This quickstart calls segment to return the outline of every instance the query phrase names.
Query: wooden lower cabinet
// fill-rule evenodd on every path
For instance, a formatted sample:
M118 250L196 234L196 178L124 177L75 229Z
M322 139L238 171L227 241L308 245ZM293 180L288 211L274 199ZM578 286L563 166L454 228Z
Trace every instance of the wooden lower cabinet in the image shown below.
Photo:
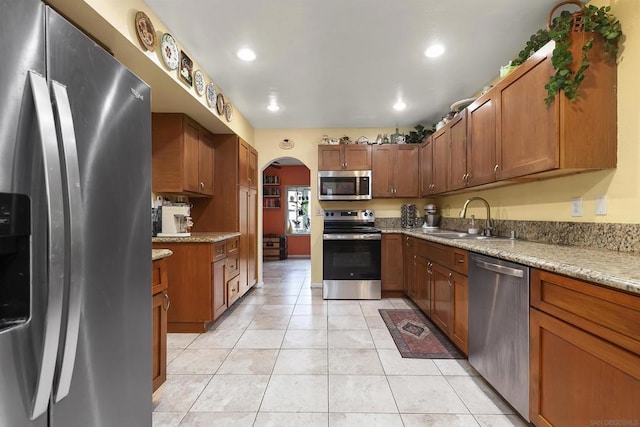
M166 291L168 284L167 262L165 258L153 262L152 271L152 391L154 391L163 384L166 380L167 350L167 310L169 306L169 298Z
M468 280L467 276L468 262L468 255L467 251L408 236L402 236L405 240L404 253L405 292L413 301L452 341L465 355L468 351Z
M530 347L530 419L537 426L566 426L640 425L640 297L541 270L531 269Z
M169 265L169 283L168 294L171 301L171 305L168 311L168 332L186 332L199 333L206 332L211 323L217 319L228 307L228 288L227 283L230 276L227 272L227 265L238 264L237 258L239 250L238 237L224 241L213 243L193 243L187 242L181 243L154 243L154 247L171 249L174 255L166 259ZM227 257L234 259L233 263L228 263ZM229 246L235 249L229 251ZM232 272L236 276L238 272Z
M530 312L531 389L530 417L535 426L608 425L637 425L640 421L640 356L537 310L532 308ZM626 420L631 424L619 424Z
M383 234L381 245L381 288L383 292L388 291L403 291L403 285L403 236L400 234Z

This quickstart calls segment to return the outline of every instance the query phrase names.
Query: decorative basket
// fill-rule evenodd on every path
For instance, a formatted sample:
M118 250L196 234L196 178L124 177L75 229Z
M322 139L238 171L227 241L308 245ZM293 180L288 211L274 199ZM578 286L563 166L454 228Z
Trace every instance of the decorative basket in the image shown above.
M557 9L565 5L572 4L578 6L580 10L572 14L572 25L571 32L583 32L583 10L584 6L583 3L577 0L566 0L560 2L553 7L550 12L548 17L547 24L547 30L551 30L551 26L553 18L553 16Z

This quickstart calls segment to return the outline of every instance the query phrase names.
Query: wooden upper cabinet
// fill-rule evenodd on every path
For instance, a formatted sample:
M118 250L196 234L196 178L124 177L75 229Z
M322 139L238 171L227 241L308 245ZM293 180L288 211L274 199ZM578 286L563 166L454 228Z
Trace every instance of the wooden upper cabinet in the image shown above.
M258 154L256 149L250 146L249 153L248 164L248 168L249 184L250 188L257 189L258 183L257 166L258 158Z
M252 188L257 188L257 152L253 147L243 140L239 138L238 170L238 183L241 185Z
M467 138L466 117L467 111L463 110L453 119L447 124L450 137L450 159L447 187L448 191L460 189L466 186L466 144Z
M318 170L372 170L371 146L362 144L342 144L338 145L318 145Z
M420 180L420 196L422 197L432 195L433 177L433 146L432 137L429 137L420 145L419 150Z
M195 195L213 195L213 170L214 152L211 134L197 123L185 115L176 113L154 113L152 117L152 190L157 193L171 193Z
M448 131L448 127L445 126L433 134L433 173L432 178L433 182L432 187L432 194L439 194L447 191L448 178L449 174L450 140L450 134Z
M374 146L373 151L372 180L373 188L372 192L373 197L419 197L420 184L419 169L419 146L412 144L385 144Z
M551 42L537 52L496 87L497 109L497 148L498 180L530 175L545 176L555 176L590 169L612 168L616 166L617 126L616 66L614 61L609 61L605 58L600 36L594 38L594 45L590 52L590 66L578 91L579 98L571 103L561 92L548 107L543 100L547 95L545 85L553 71L551 58L555 44ZM572 52L574 58L581 58L580 43L573 43Z
M471 187L496 181L494 170L496 163L496 103L494 91L482 96L467 108L467 140L466 153L467 185Z

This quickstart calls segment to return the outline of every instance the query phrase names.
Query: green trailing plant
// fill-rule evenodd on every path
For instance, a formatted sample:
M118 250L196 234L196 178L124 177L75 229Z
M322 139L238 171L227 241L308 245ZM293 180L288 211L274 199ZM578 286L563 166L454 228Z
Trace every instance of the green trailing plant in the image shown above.
M589 52L593 46L593 36L587 37L581 49L581 60L575 71L570 68L574 61L571 51L572 38L570 34L573 26L573 15L567 11L563 11L559 16L553 19L549 29L541 29L531 36L525 47L511 63L515 65L520 65L535 52L551 40L555 40L555 46L552 56L551 61L555 71L545 86L548 95L544 102L548 105L554 100L557 93L561 90L570 101L575 101L578 97L578 89L590 65L589 58ZM583 32L588 33L596 33L602 35L604 52L612 59L616 59L619 41L622 35L621 23L615 16L610 13L611 8L607 6L599 8L592 5L582 7L582 16Z
M433 127L426 128L419 124L414 127L415 131L410 131L406 138L406 143L420 143L435 131Z

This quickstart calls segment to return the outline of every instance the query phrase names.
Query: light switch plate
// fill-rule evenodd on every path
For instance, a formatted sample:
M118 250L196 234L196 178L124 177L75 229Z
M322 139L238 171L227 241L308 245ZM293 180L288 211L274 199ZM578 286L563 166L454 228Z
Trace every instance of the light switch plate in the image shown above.
M571 216L574 217L582 217L583 215L583 209L582 198L580 197L576 197L571 199Z
M607 204L606 195L600 195L602 196L597 196L595 200L595 214L598 215L606 215L607 211Z

